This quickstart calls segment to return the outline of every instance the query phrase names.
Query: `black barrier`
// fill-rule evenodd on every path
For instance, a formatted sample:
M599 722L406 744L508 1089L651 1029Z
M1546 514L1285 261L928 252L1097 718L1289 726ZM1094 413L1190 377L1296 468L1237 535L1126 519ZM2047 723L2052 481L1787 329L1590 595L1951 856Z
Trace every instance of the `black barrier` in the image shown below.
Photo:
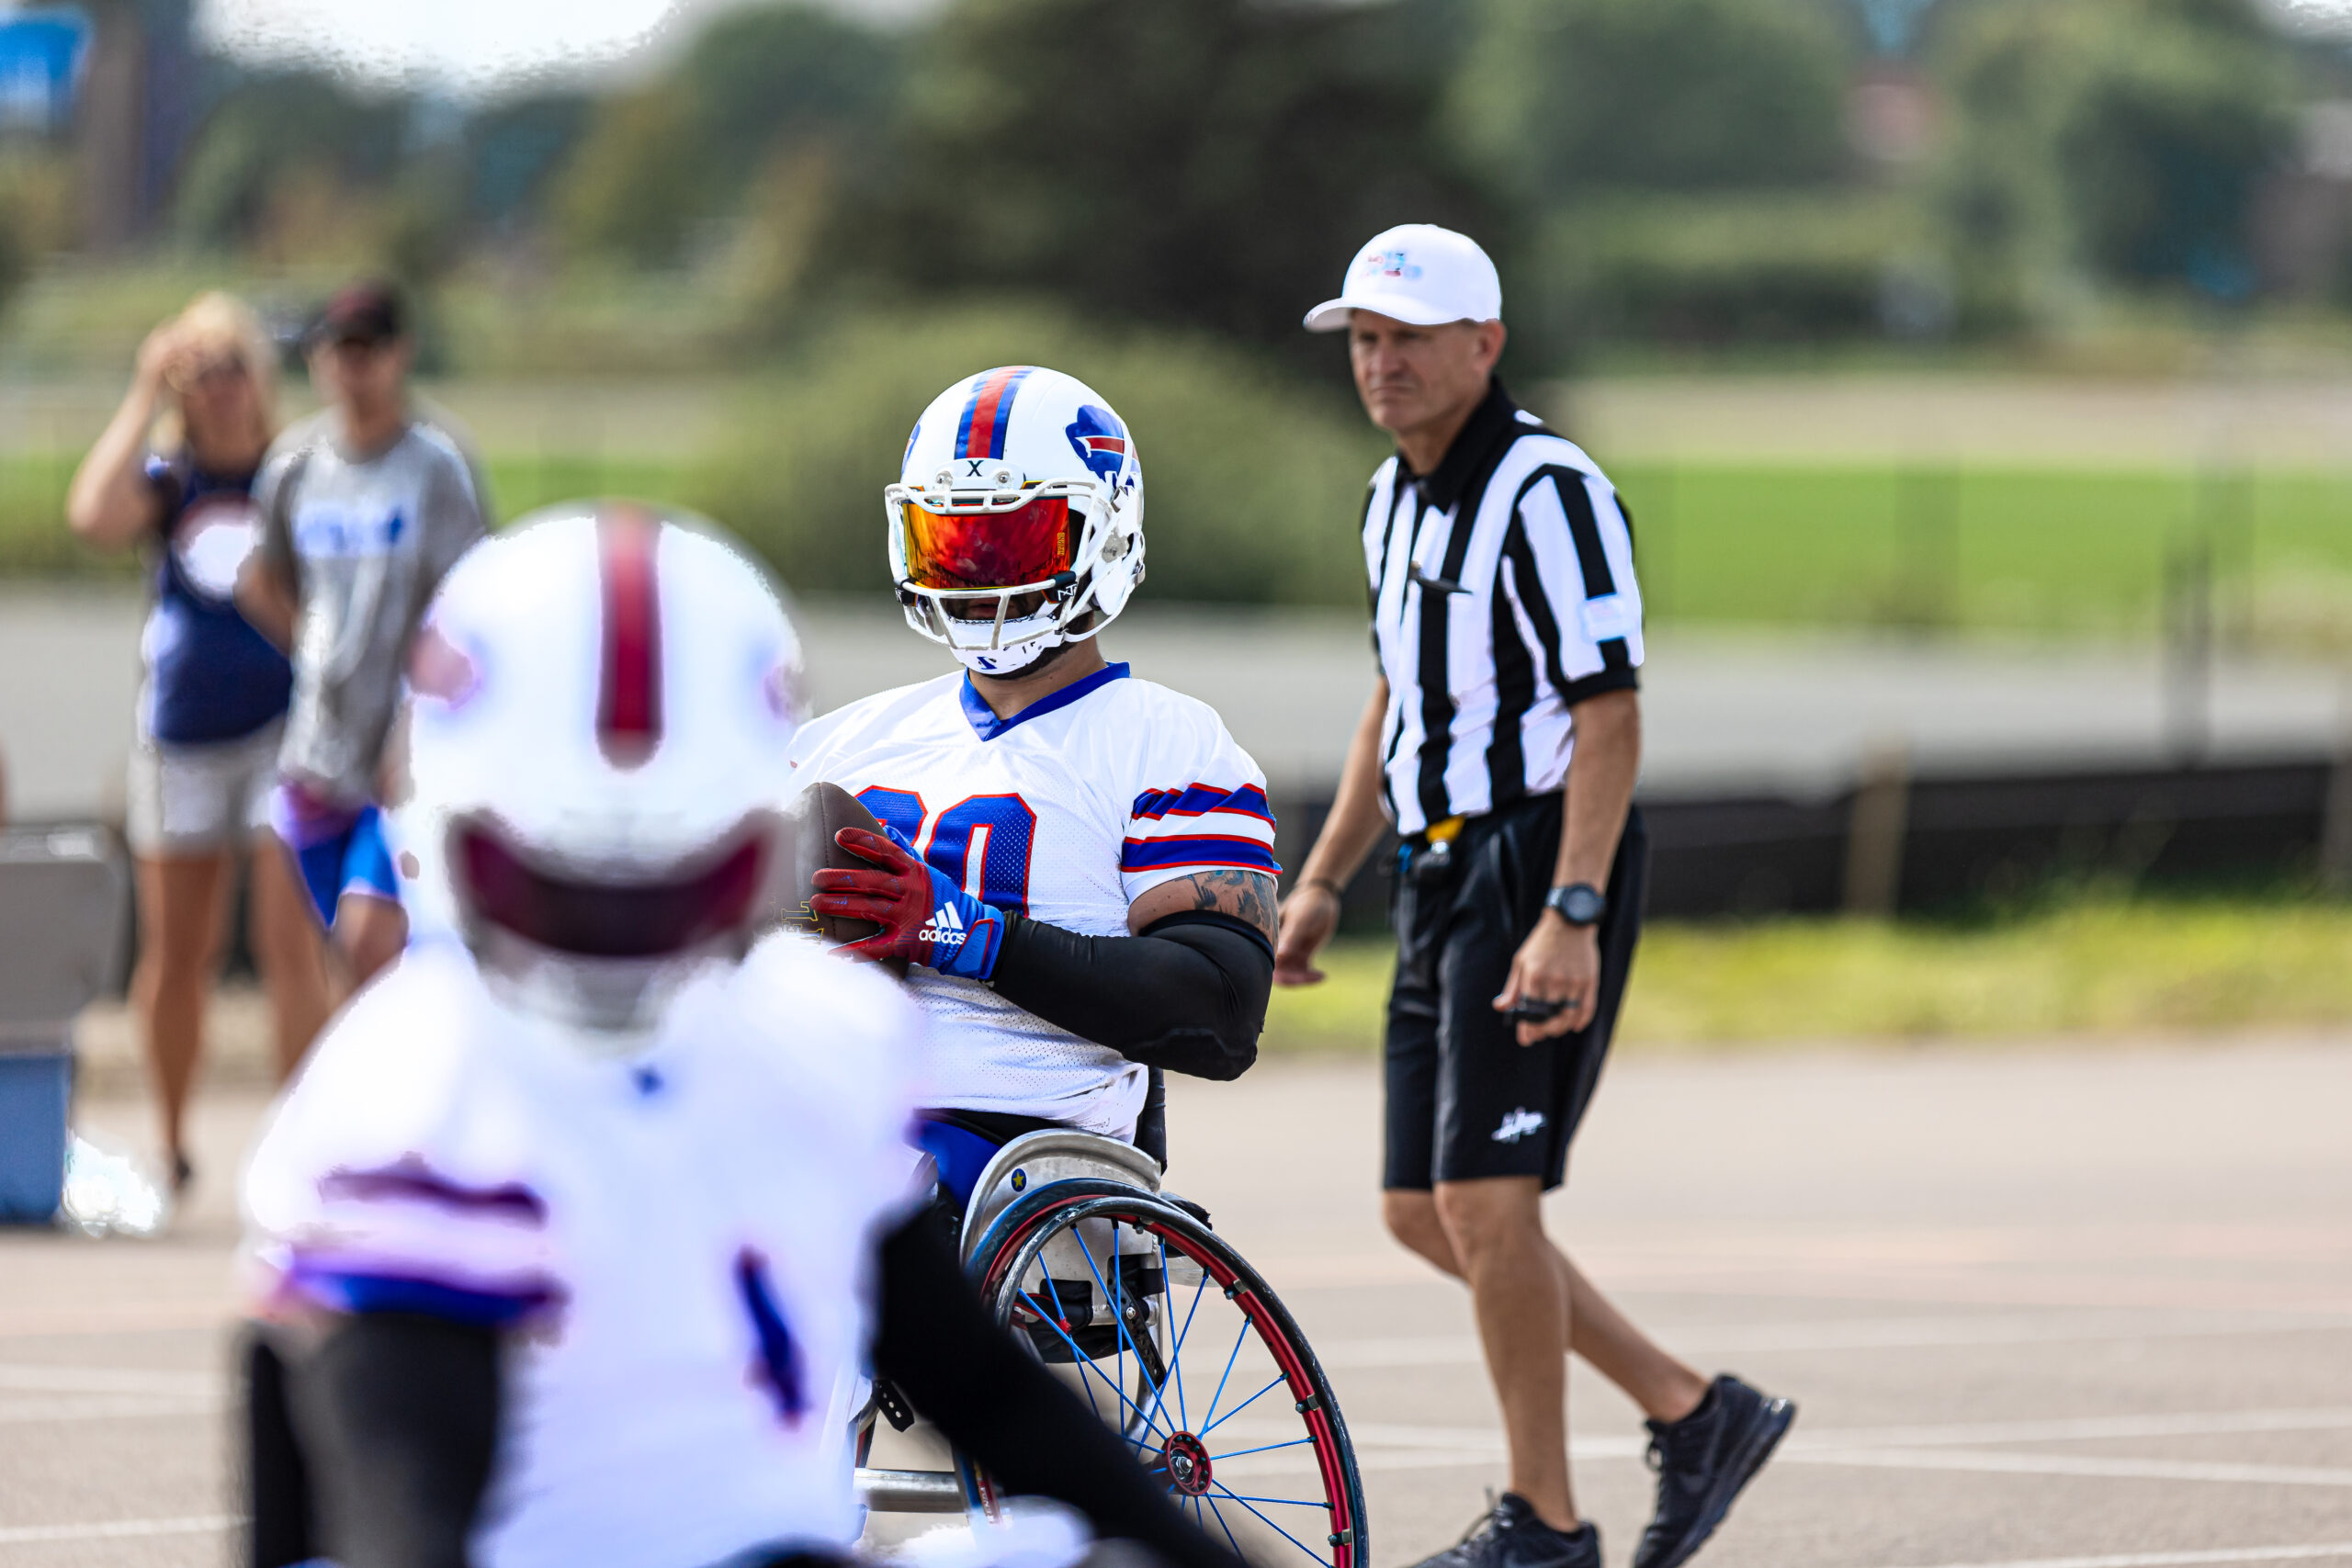
M1946 774L1905 781L1894 908L1915 914L2030 896L2051 884L2106 880L2133 886L2194 884L2276 884L2310 879L2327 839L2330 790L2352 810L2352 790L2335 786L2336 762L2308 758L2239 764L2039 773ZM1759 794L1706 797L1642 795L1653 852L1647 909L1652 917L1700 919L1835 912L1847 906L1859 789L1816 799ZM1385 834L1344 897L1341 931L1363 935L1386 931L1396 839ZM1277 796L1276 852L1286 889L1329 812L1329 799ZM242 869L223 942L227 972L249 978ZM135 954L135 927L125 920L112 990L118 995ZM2337 829L2352 843L2352 820Z
M2127 886L2285 882L2312 877L2325 839L2334 762L2306 759L2238 764L2023 774L1956 774L1909 779L1905 785L1894 898L1897 911L1924 912L2025 897L2053 884L2106 880ZM1653 853L1648 908L1652 916L1691 918L1834 912L1846 906L1859 790L1818 799L1758 795L1703 798L1643 795ZM1392 838L1351 885L1343 907L1343 930L1362 933L1385 928ZM1329 812L1328 801L1279 801L1278 858L1295 870Z

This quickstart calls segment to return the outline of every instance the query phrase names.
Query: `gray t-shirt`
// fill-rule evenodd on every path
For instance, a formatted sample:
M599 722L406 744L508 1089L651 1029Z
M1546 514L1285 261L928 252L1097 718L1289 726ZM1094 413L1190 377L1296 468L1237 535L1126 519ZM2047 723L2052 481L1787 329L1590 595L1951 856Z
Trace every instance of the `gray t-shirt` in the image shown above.
M263 518L262 547L267 565L299 588L300 608L291 658L295 683L280 761L281 772L328 802L356 807L373 795L377 764L398 704L409 640L443 574L486 530L484 500L466 454L445 430L418 419L388 448L367 460L354 461L338 447L339 419L330 409L288 428L266 457L254 493Z

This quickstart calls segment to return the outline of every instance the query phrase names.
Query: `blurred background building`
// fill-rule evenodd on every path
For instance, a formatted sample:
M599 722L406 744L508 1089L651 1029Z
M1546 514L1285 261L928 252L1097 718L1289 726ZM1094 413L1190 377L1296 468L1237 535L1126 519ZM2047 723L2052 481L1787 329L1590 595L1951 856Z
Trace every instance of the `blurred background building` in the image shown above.
M1220 702L1309 827L1366 681L1351 499L1383 447L1355 409L1339 348L1296 329L1362 237L1401 219L1465 227L1499 255L1513 334L1503 374L1618 479L1634 518L1655 644L1648 795L1661 808L1669 912L1967 907L2074 878L2312 888L2352 872L2352 787L2341 764L2352 598L2352 7L2243 0L915 0L891 4L361 5L356 0L48 0L0 8L0 731L20 817L106 816L128 729L130 570L78 550L57 520L66 475L113 402L141 334L202 285L240 289L291 335L331 284L363 270L398 276L422 304L429 386L481 445L502 514L585 491L643 492L707 510L764 551L824 628L819 694L833 698L930 670L883 592L879 496L913 411L951 377L1002 360L1050 361L1101 387L1138 431L1151 485L1151 577L1125 645L1163 678Z

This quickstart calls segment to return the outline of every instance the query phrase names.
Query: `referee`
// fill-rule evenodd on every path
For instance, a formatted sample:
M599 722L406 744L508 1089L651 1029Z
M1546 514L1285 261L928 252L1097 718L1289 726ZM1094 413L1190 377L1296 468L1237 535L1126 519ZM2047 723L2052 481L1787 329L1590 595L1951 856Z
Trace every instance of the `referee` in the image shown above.
M1334 932L1343 888L1391 821L1403 838L1395 902L1399 956L1387 1014L1384 1218L1405 1246L1467 1285L1507 1434L1511 1486L1478 1529L1423 1568L1600 1568L1598 1532L1576 1515L1566 1461L1565 1350L1581 1355L1645 1411L1660 1476L1657 1512L1634 1558L1634 1568L1673 1568L1702 1544L1792 1420L1793 1407L1725 1374L1710 1382L1642 1335L1545 1235L1540 1198L1563 1181L1570 1140L1597 1081L1628 977L1643 898L1647 841L1631 796L1639 764L1641 617L1628 521L1611 486L1583 452L1514 404L1492 373L1505 341L1497 269L1474 241L1441 228L1408 224L1375 236L1350 265L1341 294L1306 315L1308 331L1347 331L1354 379L1367 412L1397 446L1371 482L1363 529L1380 675L1353 738L1334 808L1281 911L1275 979L1292 986L1320 981L1313 958Z

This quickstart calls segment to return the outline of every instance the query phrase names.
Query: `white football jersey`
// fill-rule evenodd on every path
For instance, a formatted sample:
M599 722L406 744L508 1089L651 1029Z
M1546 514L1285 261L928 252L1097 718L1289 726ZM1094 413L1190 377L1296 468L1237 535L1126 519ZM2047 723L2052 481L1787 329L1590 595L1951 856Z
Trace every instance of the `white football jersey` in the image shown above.
M877 694L816 719L799 729L791 754L801 779L839 784L908 839L933 867L985 903L1084 935L1126 935L1128 905L1160 883L1223 867L1277 874L1264 775L1205 704L1131 675L1123 662L1057 691L1008 720L999 720L960 673ZM1001 998L989 986L915 966L909 986L932 1018L933 1106L1029 1114L1117 1137L1130 1137L1146 1095L1146 1068Z
M921 1091L922 1016L885 979L783 933L682 990L649 1047L627 1057L594 1055L561 1025L501 1005L462 949L446 942L413 949L332 1026L274 1113L248 1168L243 1195L266 1312L273 1305L414 1311L516 1328L497 1469L470 1556L486 1568L677 1568L794 1542L846 1550L861 1529L846 1441L852 1393L870 1339L873 1240L907 1205L911 1158L901 1138Z

